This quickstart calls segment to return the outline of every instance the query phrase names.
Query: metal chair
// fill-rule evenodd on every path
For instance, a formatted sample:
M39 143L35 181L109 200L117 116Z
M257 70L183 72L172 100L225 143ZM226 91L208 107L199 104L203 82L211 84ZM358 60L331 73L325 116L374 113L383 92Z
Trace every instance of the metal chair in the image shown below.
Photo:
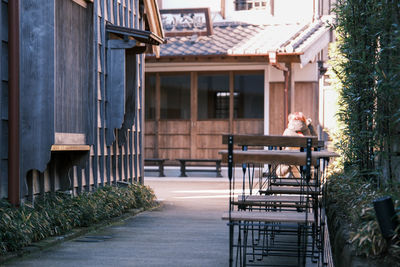
M256 168L261 168L265 163L270 167L279 161L268 160L264 161L261 155L258 159L255 152L247 151L247 146L243 146L243 152L233 152L234 144L243 143L243 138L238 142L234 142L235 136L229 136L224 140L228 145L228 152L222 155L228 163L228 170L230 194L229 211L223 215L223 219L228 220L229 230L230 255L229 260L230 266L268 266L268 259L273 256L296 257L298 261L292 266L305 266L307 257L319 263L323 264L323 230L318 203L319 187L318 176L319 160L312 161L311 150L313 139L307 138L306 151L302 161L296 161L293 153L286 158L291 160L278 162L286 164L296 163L303 165L300 177L292 184L279 185L270 182L277 179L271 172L265 177L258 177L258 183L254 176ZM236 198L233 194L236 186L234 168L236 164L242 164L242 177L241 182L242 194ZM252 144L263 145L262 139ZM293 237L297 241L292 245ZM315 167L312 175L311 166ZM275 262L270 266L277 266Z

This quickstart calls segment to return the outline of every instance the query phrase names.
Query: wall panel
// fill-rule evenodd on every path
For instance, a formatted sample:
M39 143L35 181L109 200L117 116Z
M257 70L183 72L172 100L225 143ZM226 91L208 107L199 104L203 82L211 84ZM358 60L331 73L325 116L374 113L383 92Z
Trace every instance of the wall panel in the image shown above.
M300 111L304 113L307 118L311 118L313 122L315 129L318 123L318 113L319 107L318 103L319 99L318 92L318 84L315 82L295 82L295 99L294 103L295 111Z
M89 5L85 8L71 1L60 0L56 0L55 14L55 48L56 76L55 95L55 128L56 132L71 133L84 133L87 131L88 111L87 107L89 103L88 100L90 85L93 73L92 68L92 61L87 58L92 58L93 42L93 14L92 5Z
M108 128L107 113L107 61L106 57L108 36L105 28L107 23L144 30L144 17L139 17L139 0L99 0L87 3L87 9L69 0L23 0L21 4L22 31L21 38L24 49L22 53L22 62L27 69L21 85L28 94L38 94L34 85L39 84L43 102L37 103L38 110L44 115L24 113L30 115L24 119L23 131L36 119L43 117L35 127L45 130L45 135L39 130L33 132L42 136L33 140L45 140L45 142L36 142L46 148L37 149L36 153L47 153L48 157L39 157L45 167L38 168L36 162L24 162L24 169L39 172L36 179L22 177L23 181L28 181L28 190L32 195L51 190L70 190L74 193L92 190L96 187L121 181L143 181L142 163L144 150L143 131L143 83L144 60L143 55L130 54L126 57L127 65L125 85L124 122L121 129ZM55 131L65 133L81 133L86 135L86 144L90 145L90 151L78 155L74 152L62 152L56 156L50 152L50 147L54 142ZM3 113L5 92L2 87L7 81L3 79L0 97L0 107L1 113L0 136L3 141L5 125L3 122L6 117ZM2 145L1 152L0 192L3 197L4 166L7 162L4 158L5 150ZM105 138L107 132L116 133L115 139L107 146ZM37 36L28 33L33 31L42 34ZM35 70L27 66L38 66ZM27 41L32 42L25 46ZM25 104L27 111L29 105Z
M229 131L229 121L225 120L211 120L209 121L198 121L196 122L197 126L197 133L200 134L215 134L228 133Z
M284 83L270 83L269 102L269 112L270 116L269 121L269 134L274 135L281 135L286 127L284 124Z
M259 134L257 135L263 134L264 130L264 120L262 119L243 119L239 120L235 120L233 121L233 125L234 133L237 134Z
M162 134L190 134L190 121L182 120L182 121L162 120L160 122L159 129L159 133Z

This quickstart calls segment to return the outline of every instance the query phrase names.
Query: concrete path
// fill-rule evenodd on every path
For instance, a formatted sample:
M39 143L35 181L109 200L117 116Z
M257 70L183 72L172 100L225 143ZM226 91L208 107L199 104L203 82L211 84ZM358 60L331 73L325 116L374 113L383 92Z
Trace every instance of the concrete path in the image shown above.
M6 264L6 266L62 266L174 266L200 266L228 266L229 241L227 221L221 221L221 214L228 209L228 199L229 195L227 178L197 178L145 177L145 184L153 188L158 198L163 201L163 208L150 212L144 212L120 223L86 235L70 241L64 242L53 248L18 259Z
M125 221L119 225L115 225L77 239L63 243L53 249L31 255L25 258L17 260L6 265L7 266L121 266L227 266L228 260L228 228L225 221L220 220L222 212L228 208L227 187L226 178L145 178L145 183L154 189L159 199L164 200L164 206L160 209L155 211L142 213Z

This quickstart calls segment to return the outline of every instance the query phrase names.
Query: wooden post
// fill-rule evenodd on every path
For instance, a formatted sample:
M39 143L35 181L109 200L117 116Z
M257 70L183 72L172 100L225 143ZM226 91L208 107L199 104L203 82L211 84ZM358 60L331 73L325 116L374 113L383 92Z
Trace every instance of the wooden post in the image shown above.
M197 117L198 109L198 96L197 91L198 93L197 84L197 72L191 72L191 87L190 92L191 90L190 97L191 112L190 121L190 144L191 142L190 151L190 157L192 158L196 158L197 150L197 141L196 143L197 135L197 121L198 115Z
M270 127L269 128L270 121L270 75L270 65L269 65L265 68L264 73L264 134L268 136Z
M19 50L19 0L10 0L8 4L9 16L8 14L9 40L9 59L8 63L9 73L8 123L9 124L8 143L8 198L11 204L18 207L20 203L20 162L19 158L20 154L19 131L19 120L20 114L19 110L20 106L19 97L20 99L19 76L20 67L19 66L20 57Z
M295 112L295 89L296 91L295 84L295 73L293 63L290 63L289 76L289 83L290 81L289 88L289 114L293 112Z
M221 8L220 12L223 19L226 19L226 10L225 5L226 7L225 2L225 0L221 0Z
M230 91L229 96L230 96L229 101L229 133L233 134L234 132L233 126L234 108L234 75L232 71L230 71L229 74L229 89Z
M288 70L286 75L285 73L285 101L286 105L285 112L285 120L287 120L288 114L289 114L295 111L294 109L295 103L295 85L294 68L292 62L287 62L286 65L287 70ZM287 126L285 123L285 127ZM287 87L287 92L286 90Z
M160 77L159 73L156 73L156 80L155 103L155 125L154 132L155 136L154 151L154 156L155 158L159 158L159 138L160 118L160 108L161 103L160 83Z
M289 99L290 83L289 79L290 74L290 70L286 70L288 71L283 71L284 77L284 112L284 129L286 128L288 123L289 107Z
M274 10L275 12L274 7L274 0L270 0L270 5L271 15L274 16L275 14L275 13Z

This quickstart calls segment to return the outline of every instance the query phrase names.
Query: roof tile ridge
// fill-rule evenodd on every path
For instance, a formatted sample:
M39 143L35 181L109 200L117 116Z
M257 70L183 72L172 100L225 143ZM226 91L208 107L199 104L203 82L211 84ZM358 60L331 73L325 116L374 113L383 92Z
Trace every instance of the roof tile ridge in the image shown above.
M302 25L302 27L291 35L288 39L279 46L278 50L282 52L293 52L294 50L288 49L287 48L289 44L293 43L294 40L300 36L302 32L303 32L308 28L311 23L307 23L303 22L304 23L297 22L292 24Z
M303 43L309 38L324 25L326 25L326 23L320 19L308 24L306 28L299 31L299 34L288 43L285 48L284 48L286 52L293 52Z
M256 28L260 28L260 30L251 37L250 38L246 38L230 49L228 49L227 54L232 55L241 54L245 54L245 48L243 48L249 45L247 44L250 44L259 38L260 34L264 31L265 31L265 26L263 25L253 25L255 29Z
M221 21L217 22L213 22L213 28L219 27L218 28L226 27L230 27L247 26L256 26L256 24L249 23L245 22L235 21Z

